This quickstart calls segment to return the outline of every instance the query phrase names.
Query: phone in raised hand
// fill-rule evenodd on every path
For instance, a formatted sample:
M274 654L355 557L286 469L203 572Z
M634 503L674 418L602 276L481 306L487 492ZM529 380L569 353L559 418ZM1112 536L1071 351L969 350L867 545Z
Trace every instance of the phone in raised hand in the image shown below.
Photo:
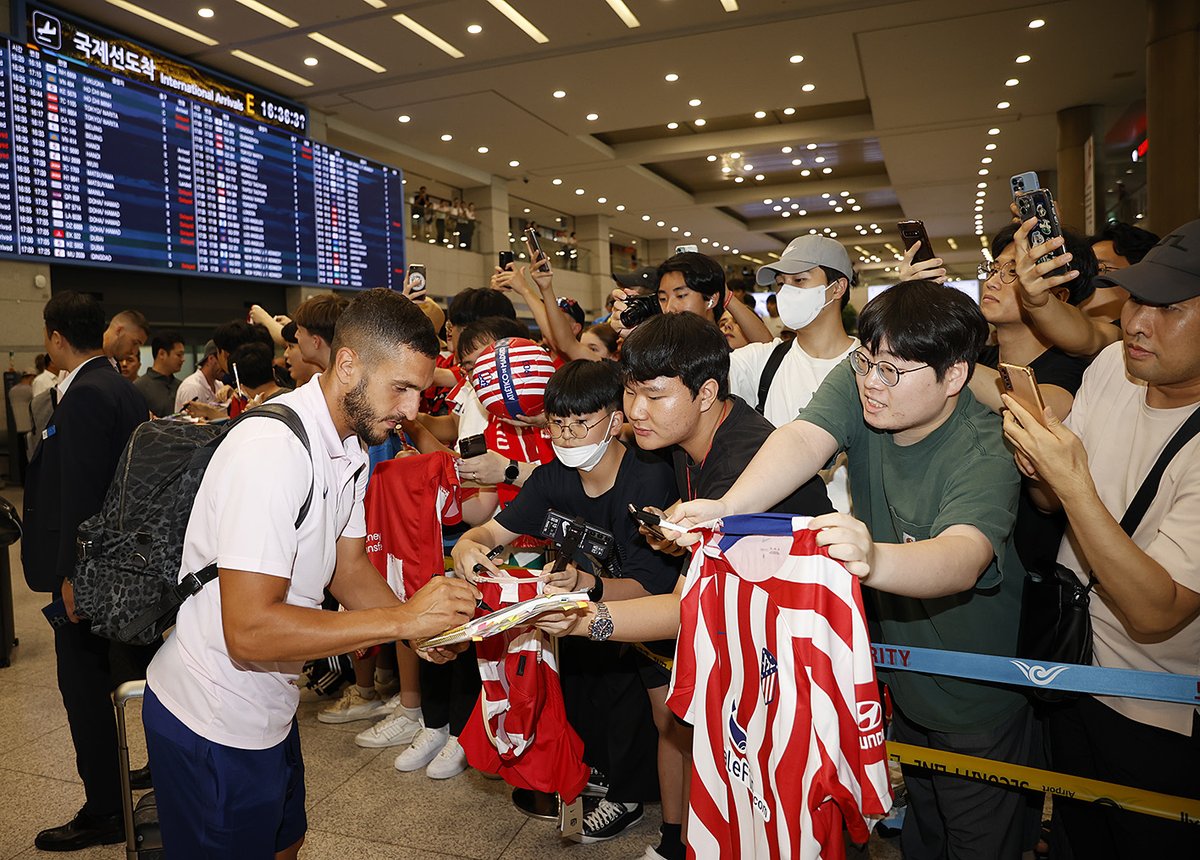
M1035 171L1027 171L1022 173L1014 175L1010 178L1010 184L1014 200L1018 194L1036 189L1042 187Z
M408 292L412 298L417 298L423 296L426 291L426 268L424 264L414 264L409 265L407 278Z
M535 228L526 228L525 234L525 238L530 250L531 257L531 261L535 261L542 252ZM544 259L542 263L538 266L538 271L549 273L551 269L548 259Z
M897 224L906 251L912 248L918 241L922 244L911 262L915 264L935 258L925 226L921 220L903 220Z

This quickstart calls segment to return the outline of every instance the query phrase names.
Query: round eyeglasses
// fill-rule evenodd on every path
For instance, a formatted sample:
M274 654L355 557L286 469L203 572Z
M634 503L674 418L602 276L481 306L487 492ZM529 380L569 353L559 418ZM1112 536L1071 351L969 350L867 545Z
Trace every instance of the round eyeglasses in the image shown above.
M1016 281L1018 277L1015 266L1011 264L1003 268L999 267L995 262L979 264L978 271L981 280L987 280L995 275L999 275L1000 281L1005 284L1010 284Z
M590 424L580 421L561 423L551 420L541 432L543 438L572 440L584 438L592 429L611 417L611 412Z
M879 380L886 386L891 387L897 386L904 374L927 368L932 366L928 364L901 370L892 363L887 361L874 362L869 359L858 349L849 354L850 364L856 375L866 377L874 367Z

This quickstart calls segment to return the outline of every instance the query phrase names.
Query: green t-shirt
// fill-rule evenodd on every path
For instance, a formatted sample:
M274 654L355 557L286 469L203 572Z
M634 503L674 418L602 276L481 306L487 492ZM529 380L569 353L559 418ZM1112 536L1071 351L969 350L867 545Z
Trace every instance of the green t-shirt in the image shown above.
M865 422L853 371L847 362L834 369L798 417L829 432L847 454L851 492L857 517L866 523L876 543L899 543L931 539L953 525L972 525L990 540L996 555L971 590L941 598L919 599L864 589L886 644L1010 656L1015 654L1024 573L1012 539L1021 478L1003 441L1000 419L980 404L965 387L951 416L924 439L910 446L898 446L890 433L873 429ZM1024 694L998 686L900 670L883 673L898 704L909 719L937 732L981 732L997 726L1027 702Z

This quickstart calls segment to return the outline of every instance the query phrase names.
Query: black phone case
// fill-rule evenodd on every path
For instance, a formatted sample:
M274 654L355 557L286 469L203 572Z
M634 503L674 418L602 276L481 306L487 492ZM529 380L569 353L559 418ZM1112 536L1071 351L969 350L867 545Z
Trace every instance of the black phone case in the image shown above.
M1047 189L1035 189L1017 195L1016 201L1022 222L1037 216L1038 222L1028 236L1031 247L1062 236L1062 232L1054 206L1052 195ZM1060 247L1039 258L1038 264L1066 254L1065 247Z

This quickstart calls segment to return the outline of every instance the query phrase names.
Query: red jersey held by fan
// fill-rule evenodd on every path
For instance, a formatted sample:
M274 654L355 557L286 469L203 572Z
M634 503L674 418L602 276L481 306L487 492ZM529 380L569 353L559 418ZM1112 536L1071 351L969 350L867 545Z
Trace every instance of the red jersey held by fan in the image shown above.
M776 515L725 517L722 533L705 532L705 540L693 556L681 601L681 628L667 705L695 726L687 856L705 858L843 858L842 823L859 844L870 838L866 817L884 815L891 805L882 714L857 578L815 545L815 533L806 529L807 518Z

